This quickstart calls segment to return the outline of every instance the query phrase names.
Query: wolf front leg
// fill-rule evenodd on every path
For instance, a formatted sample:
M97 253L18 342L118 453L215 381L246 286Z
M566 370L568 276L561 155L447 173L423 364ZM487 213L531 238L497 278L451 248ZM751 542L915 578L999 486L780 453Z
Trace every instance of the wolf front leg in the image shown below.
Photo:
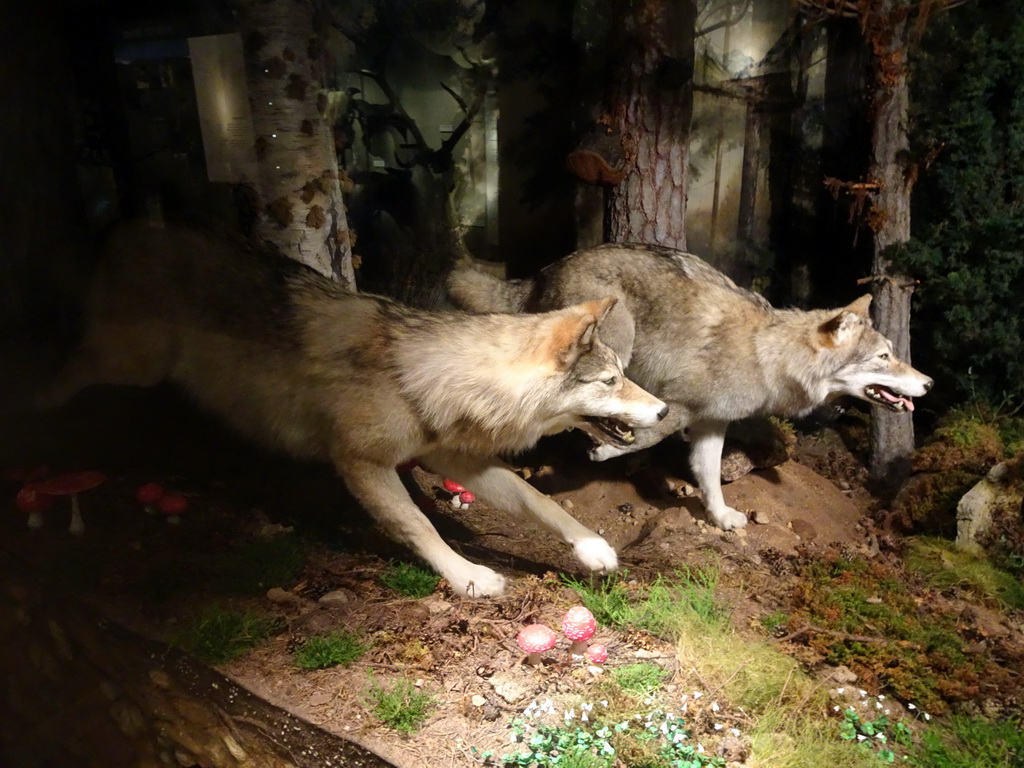
M350 459L338 468L350 491L392 538L408 546L447 580L456 593L473 597L497 596L503 593L506 585L505 578L487 567L473 563L460 556L443 541L433 526L411 499L393 467L382 467L371 462Z
M743 513L726 505L721 488L721 459L728 422L710 421L699 421L689 424L690 450L690 465L703 495L705 508L716 525L723 530L730 530L745 527L748 520Z
M528 515L572 547L578 560L589 570L604 573L615 571L619 564L614 550L603 538L580 523L562 509L558 504L514 473L509 467L499 460L445 452L437 452L421 458L422 463L433 471L458 481L494 507L519 515Z

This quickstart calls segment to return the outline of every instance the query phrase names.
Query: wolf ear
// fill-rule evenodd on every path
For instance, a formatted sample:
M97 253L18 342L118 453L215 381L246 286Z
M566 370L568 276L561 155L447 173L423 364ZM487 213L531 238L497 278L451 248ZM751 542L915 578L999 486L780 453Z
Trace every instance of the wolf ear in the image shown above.
M556 356L560 370L569 370L581 356L592 348L599 325L618 300L612 296L603 299L587 302L568 308L568 316L562 320L555 335L556 343Z
M836 315L821 325L818 330L822 346L834 348L842 346L850 342L858 327L871 323L868 311L872 298L870 294L866 294L839 311Z

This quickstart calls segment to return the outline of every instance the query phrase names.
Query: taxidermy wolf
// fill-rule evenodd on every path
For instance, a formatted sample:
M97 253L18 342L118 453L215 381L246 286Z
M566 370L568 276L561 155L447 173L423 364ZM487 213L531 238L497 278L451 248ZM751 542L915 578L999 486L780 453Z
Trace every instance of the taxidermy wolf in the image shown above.
M851 395L892 411L912 411L912 397L925 395L934 381L898 358L891 342L871 326L868 294L841 309L803 311L775 309L762 296L737 286L731 279L694 255L650 245L609 244L576 252L542 270L532 279L503 281L463 261L449 277L449 292L456 307L479 312L543 312L606 296L619 299L601 326L601 338L615 350L632 380L670 405L670 415L653 427L637 431L631 444L599 442L589 455L600 461L651 446L676 431L683 431L691 443L690 463L710 517L725 530L746 526L746 515L726 505L721 490L720 464L726 428L734 420L760 415L801 416L841 395Z
M619 358L600 336L617 299L606 297L536 315L420 311L380 297L351 293L293 260L248 249L197 230L130 224L115 231L104 247L88 297L86 330L80 346L39 401L56 405L90 384L152 385L168 378L247 436L297 457L330 461L355 497L392 537L407 545L463 595L499 595L506 579L491 569L464 559L446 544L407 493L394 467L415 458L432 471L457 480L494 506L532 519L570 545L585 568L605 573L618 567L614 549L494 457L531 448L544 435L578 426L610 444L626 445L634 430L652 427L668 414L667 405L624 377Z

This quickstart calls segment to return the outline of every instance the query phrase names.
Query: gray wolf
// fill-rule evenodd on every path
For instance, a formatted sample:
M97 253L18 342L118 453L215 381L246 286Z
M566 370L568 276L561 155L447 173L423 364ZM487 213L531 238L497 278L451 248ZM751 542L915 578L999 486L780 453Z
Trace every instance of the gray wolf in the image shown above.
M630 378L669 404L670 415L652 428L638 431L629 445L600 442L589 455L599 461L648 447L680 429L691 442L690 463L710 516L719 527L728 530L745 526L747 516L725 504L721 488L720 464L726 428L731 421L756 415L801 416L841 395L851 395L892 411L914 410L913 397L926 394L934 381L897 358L891 342L873 328L868 314L869 294L840 309L807 311L776 309L762 296L737 286L731 279L694 255L650 245L608 244L575 253L546 268L532 279L504 281L480 271L470 262L460 262L449 277L449 293L456 306L473 311L532 312L549 310L601 296L619 298L601 328L602 339L616 350Z
M494 457L530 448L544 435L577 426L614 443L630 439L630 430L651 427L667 414L666 405L625 378L618 357L600 338L600 330L616 300L610 297L534 316L419 311L379 297L350 293L291 259L252 251L197 230L129 224L115 231L104 246L86 304L86 327L81 345L39 399L41 405L59 404L90 384L152 385L168 378L185 389L197 402L251 438L296 457L330 461L358 501L392 537L405 544L443 576L457 593L481 596L501 594L506 580L493 570L460 557L441 538L407 493L394 467L414 459L432 471L457 480L493 506L533 519L572 546L581 564L594 571L614 571L618 562L613 548Z

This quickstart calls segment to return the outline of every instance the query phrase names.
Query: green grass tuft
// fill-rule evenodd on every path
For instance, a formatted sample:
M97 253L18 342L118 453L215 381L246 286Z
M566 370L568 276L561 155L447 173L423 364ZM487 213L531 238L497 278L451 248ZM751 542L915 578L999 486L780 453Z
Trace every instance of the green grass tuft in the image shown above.
M672 575L657 577L651 584L631 585L625 581L626 574L612 574L596 586L568 577L563 577L563 582L579 593L581 601L594 615L598 623L618 628L631 627L644 630L663 639L674 639L688 627L696 625L711 629L724 627L727 622L727 614L714 598L714 591L719 573L712 569L679 569Z
M1005 609L1024 609L1024 586L1013 575L998 569L984 556L957 548L952 542L930 537L919 537L912 539L906 558L907 569L925 578L931 585L941 589L962 589L990 603L994 603Z
M209 608L199 615L173 639L173 643L209 664L221 664L236 658L264 640L272 633L276 623L271 619L248 611L243 612L214 606Z
M380 580L383 585L404 596L415 598L422 598L434 593L440 580L437 574L424 568L408 563L399 562L391 564L388 569L381 575Z
M975 768L1020 768L1024 763L1024 733L1021 722L1012 720L996 721L972 718L962 715L954 715L941 727L934 725L922 734L921 742L910 764L922 768Z
M387 727L405 734L411 734L418 730L436 707L436 701L434 696L418 689L410 680L398 680L389 686L383 688L371 674L371 687L369 692L370 708L378 719Z
M617 668L612 671L612 676L616 683L625 691L641 696L646 696L660 688L665 681L670 675L669 671L655 664L647 662L641 662Z
M297 647L293 653L293 659L296 666L303 669L323 669L339 665L346 665L357 660L365 653L366 649L357 636L343 629L329 634L310 637Z

